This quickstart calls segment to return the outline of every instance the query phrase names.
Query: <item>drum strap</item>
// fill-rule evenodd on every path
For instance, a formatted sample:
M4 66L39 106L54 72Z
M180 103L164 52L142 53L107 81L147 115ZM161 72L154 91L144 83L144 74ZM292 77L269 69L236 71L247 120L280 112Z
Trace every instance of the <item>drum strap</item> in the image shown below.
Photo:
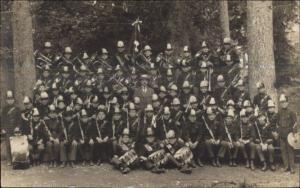
M10 108L10 109L7 114L10 115L15 109L15 107L14 107Z

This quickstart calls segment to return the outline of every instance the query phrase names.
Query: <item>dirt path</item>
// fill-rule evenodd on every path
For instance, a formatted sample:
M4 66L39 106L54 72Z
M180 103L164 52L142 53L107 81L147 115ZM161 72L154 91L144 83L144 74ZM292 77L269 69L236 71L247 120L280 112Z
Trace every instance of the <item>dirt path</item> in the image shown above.
M49 168L45 166L34 167L26 170L12 170L3 161L1 164L1 186L25 186L29 187L33 186L44 187L60 186L75 187L128 187L193 187L206 186L210 187L214 185L221 187L227 186L232 187L238 186L245 181L249 185L261 187L284 187L288 186L299 187L299 165L296 174L292 175L288 173L284 173L279 170L275 172L263 172L259 170L252 171L241 167L234 168L225 166L221 168L215 168L207 166L202 168L196 168L191 175L186 175L174 170L170 170L162 175L158 175L142 170L133 171L127 175L123 175L117 171L112 169L111 165L105 164L101 166L83 167L77 167L73 169L69 167L63 169L59 168Z

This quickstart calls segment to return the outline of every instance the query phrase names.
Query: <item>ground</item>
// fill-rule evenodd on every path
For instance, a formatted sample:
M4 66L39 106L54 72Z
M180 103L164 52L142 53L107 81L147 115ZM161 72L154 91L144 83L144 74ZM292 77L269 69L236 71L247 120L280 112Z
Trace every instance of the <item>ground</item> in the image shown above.
M191 175L183 174L176 170L168 170L165 174L161 175L154 174L143 170L135 170L126 175L123 175L118 171L112 168L111 165L105 164L98 166L90 166L86 167L76 166L76 168L67 167L65 168L50 168L44 165L24 170L12 170L5 162L1 162L1 187L11 186L18 187L24 186L29 187L58 187L56 186L65 187L197 187L201 186L210 187L238 187L246 182L247 185L254 187L299 187L299 165L297 165L297 172L293 175L289 173L278 170L274 172L269 171L263 172L258 169L252 171L242 166L238 167L232 167L224 166L221 168L212 167L208 165L202 168L198 167L194 169Z

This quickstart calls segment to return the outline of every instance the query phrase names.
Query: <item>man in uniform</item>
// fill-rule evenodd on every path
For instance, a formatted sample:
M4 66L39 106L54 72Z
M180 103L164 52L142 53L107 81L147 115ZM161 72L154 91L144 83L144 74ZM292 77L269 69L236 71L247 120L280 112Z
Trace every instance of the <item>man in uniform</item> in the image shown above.
M254 141L257 145L256 149L261 162L263 164L262 171L266 171L267 169L267 164L264 153L267 152L269 157L269 160L268 160L270 168L273 172L276 169L274 163L274 152L273 139L271 127L267 124L266 119L266 117L261 111L258 116L258 120L255 122L254 127L255 131L253 131L253 135Z
M69 88L72 84L72 77L70 72L70 68L67 66L62 66L62 71L61 76L62 76L60 81L59 84L59 89L61 93L63 93L65 89L65 88Z
M231 43L231 39L227 37L226 36L223 40L223 43L221 48L217 50L219 58L220 58L219 61L220 61L218 66L221 67L225 67L223 66L229 65L227 63L229 59L234 63L238 62L239 60L239 59L235 51L235 49L232 45Z
M49 97L47 92L46 91L42 91L44 92L41 92L40 97L41 101L40 102L37 106L39 113L39 115L42 117L40 118L44 118L48 113Z
M148 104L144 111L145 112L143 117L144 118L140 120L140 126L141 126L139 130L138 143L144 143L145 141L144 139L146 135L146 131L148 127L153 127L154 130L156 135L158 136L158 133L157 116L154 115L154 110L152 105L150 104Z
M202 121L201 120L197 120L197 118L195 110L192 109L186 121L185 122L185 126L183 130L183 134L182 137L184 141L190 148L193 153L194 160L195 160L197 165L201 167L203 167L203 162L202 164L201 159L203 152L203 144L202 140L203 134L203 128L201 123Z
M122 172L124 174L129 173L131 169L135 167L138 162L138 156L135 150L135 143L131 140L129 129L125 128L126 129L123 129L121 134L119 143L116 144L116 149L113 157L111 161L115 168L116 168Z
M195 77L194 71L192 71L190 62L187 62L184 58L181 62L181 72L179 76L178 83L179 86L182 86L185 81L189 82L190 83L194 83Z
M10 142L9 137L14 135L13 134L13 133L16 127L20 125L20 111L18 107L16 106L15 101L13 94L14 93L10 90L9 89L6 93L6 98L5 103L6 103L4 107L3 108L1 115L1 125L2 123L1 130L1 134L5 135L5 139L6 143L8 159L9 160L9 164L10 166L12 161L11 155Z
M125 46L123 41L118 41L117 44L117 52L113 58L112 63L113 63L113 67L117 67L115 66L119 65L123 72L127 74L131 65L131 61L129 55L125 53Z
M237 149L236 144L238 137L238 127L235 121L234 120L235 115L233 110L228 110L224 123L220 131L220 144L221 146L218 152L218 157L217 161L221 162L220 161L220 159L223 159L226 152L228 152L229 156L229 166L236 166L236 159L234 155Z
M216 114L211 107L208 107L204 116L202 116L203 124L204 122L205 129L203 129L203 133L205 145L209 155L209 157L211 161L212 166L216 166L220 167L220 163L218 159L215 151L216 151L216 146L217 148L220 144L220 138L221 124L216 118Z
M33 108L32 120L33 136L33 149L32 154L33 164L31 165L39 165L42 159L42 156L44 152L45 148L45 144L48 136L49 136L47 131L46 129L46 125L37 108Z
M70 166L73 167L75 162L77 158L77 152L78 144L79 144L76 138L77 138L78 133L74 121L72 108L68 106L65 111L61 114L59 115L60 125L61 125L59 131L60 151L60 161L62 162L61 166L62 168L66 166L68 162Z
M109 71L106 73L110 73L113 69L113 65L110 58L109 59L109 54L106 48L102 48L101 50L101 54L99 58L98 58L91 64L91 68L93 68L90 70L99 70L97 69L101 68L106 71ZM119 57L121 58L120 55Z
M195 56L195 60L198 61L202 60L203 61L215 62L215 59L212 52L208 46L206 41L203 41L201 45L201 47L200 51L197 52Z
M170 129L166 134L166 138L163 143L164 143L165 149L166 151L167 161L166 165L170 164L171 165L176 167L183 173L190 174L191 170L190 165L193 159L193 156L191 150L187 147L186 147L184 142L180 139L179 139L174 130Z
M173 54L173 48L171 44L169 43L168 42L165 50L164 53L160 53L157 57L156 60L158 64L159 62L159 67L163 74L165 74L167 69L170 67L174 67L175 68L174 71L178 65L177 61Z
M208 90L209 85L207 84L209 84L207 80L204 80L200 82L200 86L199 101L200 101L199 105L200 109L206 110L207 105L211 96Z
M96 114L95 123L93 123L91 127L90 132L94 141L95 146L94 147L94 152L97 163L97 165L99 165L104 161L108 162L111 158L113 153L112 148L113 150L111 142L109 142L108 130L110 126L109 122L107 119L107 113L105 105L99 105L98 108L98 113Z
M34 132L32 125L32 115L33 109L32 100L27 96L25 96L23 102L24 108L25 109L21 111L21 121L20 130L22 134L27 136L27 138L29 146L29 158L30 162L32 162L32 158L33 142L33 130Z
M110 126L108 130L107 128L107 134L109 138L112 143L113 147L113 152L116 153L116 146L119 139L122 133L122 131L126 126L126 124L122 118L121 111L119 107L114 107L113 109L113 113L111 121L109 124Z
M64 51L64 52L63 56L59 59L57 60L58 64L57 62L58 66L57 64L59 70L61 70L62 67L66 66L70 69L68 70L73 70L73 60L71 59L72 55L72 51L71 47L66 47Z
M159 136L158 136L160 140L162 140L166 139L166 136L169 130L174 130L177 137L179 137L179 129L177 125L176 127L175 120L173 119L171 119L171 114L170 109L167 105L166 107L165 105L163 113L162 118L158 120L157 125L159 132Z
M245 91L245 87L244 82L241 78L234 87L236 88L231 91L233 92L231 96L232 96L232 98L236 104L237 110L243 109L242 108L243 102L246 100L250 100L250 98L249 94Z
M161 85L160 88L159 93L158 94L161 105L164 106L167 104L168 100L167 95L167 91L165 87L166 86Z
M138 133L140 128L139 125L140 127L139 117L134 104L135 103L129 102L128 107L128 115L127 119L128 118L127 122L128 126L127 128L128 128L131 134L131 136L134 142L136 142L138 137Z
M257 108L261 111L266 112L267 110L267 104L268 100L272 99L271 98L266 92L266 90L264 84L265 83L259 82L256 84L257 90L258 88L258 93L254 96L253 101L253 105L254 103L255 108Z
M77 129L78 134L76 139L79 145L78 146L79 151L82 161L82 165L85 166L85 164L89 162L92 167L93 163L91 159L93 155L94 147L94 141L92 138L92 134L95 134L91 130L92 123L88 116L86 109L82 109L80 112L80 116L77 116L77 120L75 120L75 125Z
M45 152L44 161L48 162L50 167L56 167L58 162L59 162L59 153L60 149L59 144L59 134L60 122L58 118L58 114L57 114L55 106L52 104L50 105L49 106L49 110L48 114L45 118L45 126L48 134L47 135L46 145Z
M225 94L222 93L224 93L226 89L224 76L220 74L220 75L217 76L217 80L216 87L215 87L213 92L215 99L216 99L219 106L223 107L226 104L224 103L227 99L226 97L225 99Z
M56 70L55 64L53 63L54 59L54 55L52 51L52 46L51 42L47 41L44 44L44 48L42 52L38 52L38 51L35 52L36 58L36 66L39 71L43 69L44 67L45 66L47 65L52 68L50 69Z
M181 137L183 129L184 129L183 122L184 124L184 114L180 107L180 102L179 98L175 97L174 99L173 97L173 100L171 104L171 118L174 122L176 127L177 127L179 132L178 133L179 137Z
M138 72L143 74L147 74L149 73L151 64L154 64L154 61L152 57L152 50L150 46L146 44L142 52L137 56L136 60L136 64L139 71Z
M266 119L267 123L271 128L272 133L274 140L274 141L278 140L278 134L277 130L278 126L278 113L276 111L275 103L271 100L269 100L268 103L268 110L266 114Z
M165 164L167 160L165 153L165 152L161 146L163 145L158 141L153 129L154 128L148 127L147 129L146 138L146 142L141 149L141 152L139 157L142 164L146 170L151 170L152 173L161 173L165 172L163 165L165 165Z
M234 155L236 159L238 152L241 152L246 162L246 168L250 168L253 170L255 169L254 165L255 153L256 149L256 145L254 144L252 139L251 136L253 129L253 125L250 123L249 118L246 114L246 110L244 109L243 108L240 112L239 132L239 138L236 147L237 145L237 149L235 154ZM248 149L250 149L250 157L249 156L247 152Z
M51 86L51 85L53 82L52 76L50 71L51 71L50 67L49 65L45 65L41 70L41 75L39 79L42 81L42 85L44 85L47 91L48 90L49 90Z
M184 81L181 89L180 96L180 100L182 104L182 108L184 111L187 107L189 100L189 99L192 94L192 86L191 86L189 81Z
M295 174L294 153L293 148L291 147L287 141L287 135L292 132L295 133L297 130L297 118L295 112L291 111L288 107L289 103L288 101L288 97L283 94L281 94L279 98L280 108L279 112L278 113L278 129L280 144L282 158L284 166L284 171L286 171L290 170L291 174Z

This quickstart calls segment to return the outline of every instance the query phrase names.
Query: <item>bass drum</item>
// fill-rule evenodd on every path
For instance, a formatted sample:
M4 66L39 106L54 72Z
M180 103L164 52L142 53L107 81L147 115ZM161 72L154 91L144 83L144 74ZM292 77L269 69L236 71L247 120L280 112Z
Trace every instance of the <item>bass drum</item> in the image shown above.
M19 165L24 165L25 168L28 164L29 166L29 146L27 138L27 136L23 135L21 136L14 136L10 137L11 154L12 158L12 163L14 168L15 168Z
M287 139L288 142L290 146L294 148L295 149L300 149L300 132L296 132L298 133L289 133Z

